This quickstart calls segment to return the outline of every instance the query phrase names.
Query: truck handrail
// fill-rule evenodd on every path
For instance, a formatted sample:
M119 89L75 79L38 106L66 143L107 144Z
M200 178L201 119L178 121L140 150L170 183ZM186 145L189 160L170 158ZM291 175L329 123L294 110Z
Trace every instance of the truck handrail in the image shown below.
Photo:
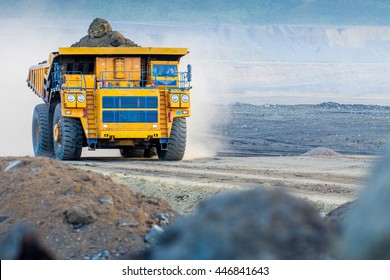
M62 74L63 66L58 63L59 62L54 62L53 65L52 82L52 90L55 91L60 91L62 86Z
M63 89L74 90L78 90L83 91L81 90L86 90L86 82L85 75L80 71L66 71L62 79L62 87Z
M135 71L109 70L105 70L101 71L99 83L101 88L133 88L148 87L155 88L163 81L175 81L175 84L173 85L166 84L165 86L176 89L187 90L191 89L192 87L188 78L188 72L178 72L176 77L167 76L162 78L161 76L157 77L153 77L152 80L144 78L146 75L146 71ZM123 78L115 78L116 74L117 73L125 74ZM134 78L132 77L137 76Z
M135 88L142 87L142 85L145 85L145 80L142 79L141 71L127 71L119 70L121 71L115 70L105 70L100 72L100 79L97 81L101 82L100 85L101 88ZM115 78L115 76L120 73L120 74L124 74L124 78ZM139 77L141 78L137 78L137 76ZM135 78L133 77L136 76Z

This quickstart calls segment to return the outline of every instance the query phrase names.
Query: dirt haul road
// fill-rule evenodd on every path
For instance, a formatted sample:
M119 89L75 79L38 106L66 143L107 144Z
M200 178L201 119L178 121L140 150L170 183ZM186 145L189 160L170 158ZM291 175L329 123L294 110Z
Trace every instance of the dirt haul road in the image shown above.
M164 162L153 159L140 159L104 158L103 159L85 158L81 161L68 163L79 167L108 175L115 181L124 184L135 192L141 192L147 195L163 198L169 202L176 211L183 214L190 213L200 200L210 195L262 185L267 188L281 188L292 194L313 202L322 211L326 213L345 202L355 198L377 158L373 156L337 156L288 156L266 157L218 157L206 159L188 160L177 162Z

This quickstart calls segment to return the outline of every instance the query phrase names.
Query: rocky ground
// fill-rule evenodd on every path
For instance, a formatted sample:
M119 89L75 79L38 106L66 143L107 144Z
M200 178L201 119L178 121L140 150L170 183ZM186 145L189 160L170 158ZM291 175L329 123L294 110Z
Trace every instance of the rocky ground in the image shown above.
M149 160L143 164L134 159L102 161L98 164L89 160L85 161L64 163L45 158L0 158L0 194L3 202L0 208L0 259L34 258L38 256L20 252L22 244L35 245L39 241L40 247L48 249L50 257L62 259L111 259L134 258L157 259L190 259L225 258L248 259L259 258L282 259L315 259L332 258L331 243L333 234L319 214L320 210L310 199L310 190L305 193L305 199L298 199L293 187L287 188L270 179L262 184L248 184L248 179L261 182L262 175L254 169L243 169L243 161L234 160L235 166L240 165L241 181L229 176L230 168L224 176L221 164L226 164L225 159L207 166L201 162L180 162L170 166L162 162ZM180 205L194 214L182 219L174 229L168 230L160 247L154 247L159 234L180 219L180 215L173 209ZM158 183L150 179L160 177L163 173L171 180L177 180L176 185L163 180ZM147 192L154 192L154 196L144 196L139 189L134 195L133 189L138 186ZM89 168L104 173L98 166L111 172L107 175L91 172ZM192 176L183 171L199 164ZM160 197L162 193L169 196L172 206ZM207 245L209 252L203 252L202 245L197 246L199 242ZM220 184L207 183L208 179L221 180ZM143 175L137 175L141 167L146 168ZM354 191L345 187L348 196ZM198 203L203 204L198 210L194 210ZM159 168L161 172L148 172ZM320 193L325 193L331 189L323 189ZM262 213L261 219L257 220L258 213ZM29 226L28 231L19 225ZM198 173L208 173L208 178ZM303 189L308 189L301 180ZM289 228L297 228L293 233ZM123 171L131 173L128 177ZM81 166L82 170L72 165ZM271 234L276 229L277 235ZM252 172L258 175L257 180Z
M257 106L245 104L235 104L228 108L238 118L226 118L227 122L217 124L218 138L226 141L215 157L199 159L189 159L179 162L162 162L155 159L123 159L119 157L94 158L84 156L81 161L64 163L43 158L2 157L0 161L0 186L2 203L0 209L0 236L2 241L15 225L21 222L32 225L45 245L49 247L58 259L116 259L148 248L153 241L146 242L148 230L157 226L164 227L181 214L187 215L196 212L196 207L207 198L253 188L264 188L270 190L279 190L287 193L310 204L316 215L329 213L337 207L357 198L363 183L367 178L380 153L384 150L388 132L388 107L353 105L342 105L330 103L321 105L279 106ZM220 223L225 220L223 213L218 215ZM338 232L338 224L330 226ZM274 257L285 258L283 254Z
M342 104L330 102L314 105L255 105L238 103L224 107L220 112L223 117L218 119L226 121L216 123L214 129L220 132L217 136L224 145L220 151L221 155L232 155L236 154L245 155L300 155L316 147L326 147L342 154L371 155L381 155L390 137L390 106L385 106L354 104Z
M81 161L68 163L84 169L96 171L110 177L115 181L127 186L136 193L140 192L150 196L162 198L170 203L175 211L185 215L193 213L199 203L207 197L219 194L261 186L271 189L281 189L297 197L302 198L315 204L319 212L326 213L346 202L355 199L359 192L362 183L370 171L377 158L370 156L359 156L329 155L329 149L311 150L312 156L244 156L226 157L222 156L176 162L162 162L155 159L138 160L134 159L123 159L119 157L91 158L85 158Z

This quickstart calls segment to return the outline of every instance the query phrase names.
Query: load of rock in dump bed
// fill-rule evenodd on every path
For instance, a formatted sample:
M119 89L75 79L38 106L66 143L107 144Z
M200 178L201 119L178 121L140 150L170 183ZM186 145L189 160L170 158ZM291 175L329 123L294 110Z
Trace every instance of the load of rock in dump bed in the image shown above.
M87 35L80 39L80 41L75 43L70 46L72 47L140 47L136 43L131 40L124 37L121 33L117 31L113 31L111 25L107 20L99 18L95 18L92 22L89 27L88 31L88 35Z

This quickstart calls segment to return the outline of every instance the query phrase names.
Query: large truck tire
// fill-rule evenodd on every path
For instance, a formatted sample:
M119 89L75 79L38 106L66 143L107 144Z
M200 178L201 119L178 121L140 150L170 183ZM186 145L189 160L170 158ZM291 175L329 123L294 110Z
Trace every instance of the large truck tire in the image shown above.
M53 143L52 129L49 116L49 105L44 103L45 104L39 104L35 106L32 121L32 140L33 148L35 156L41 156L52 157L54 156Z
M130 147L126 148L121 148L120 151L121 156L125 158L138 158L143 157L144 153L144 151L143 149L139 149L134 147Z
M143 157L146 158L152 158L156 156L157 156L157 151L156 147L151 147L147 148L144 150Z
M57 159L64 160L76 160L80 159L82 151L84 132L80 120L76 118L71 118L62 116L62 111L61 104L57 104L54 112L53 121L53 126L54 152Z
M182 160L185 152L186 144L187 133L186 118L175 118L173 121L171 132L168 144L168 150L162 150L159 146L157 149L158 156L160 160L171 161L177 161Z

